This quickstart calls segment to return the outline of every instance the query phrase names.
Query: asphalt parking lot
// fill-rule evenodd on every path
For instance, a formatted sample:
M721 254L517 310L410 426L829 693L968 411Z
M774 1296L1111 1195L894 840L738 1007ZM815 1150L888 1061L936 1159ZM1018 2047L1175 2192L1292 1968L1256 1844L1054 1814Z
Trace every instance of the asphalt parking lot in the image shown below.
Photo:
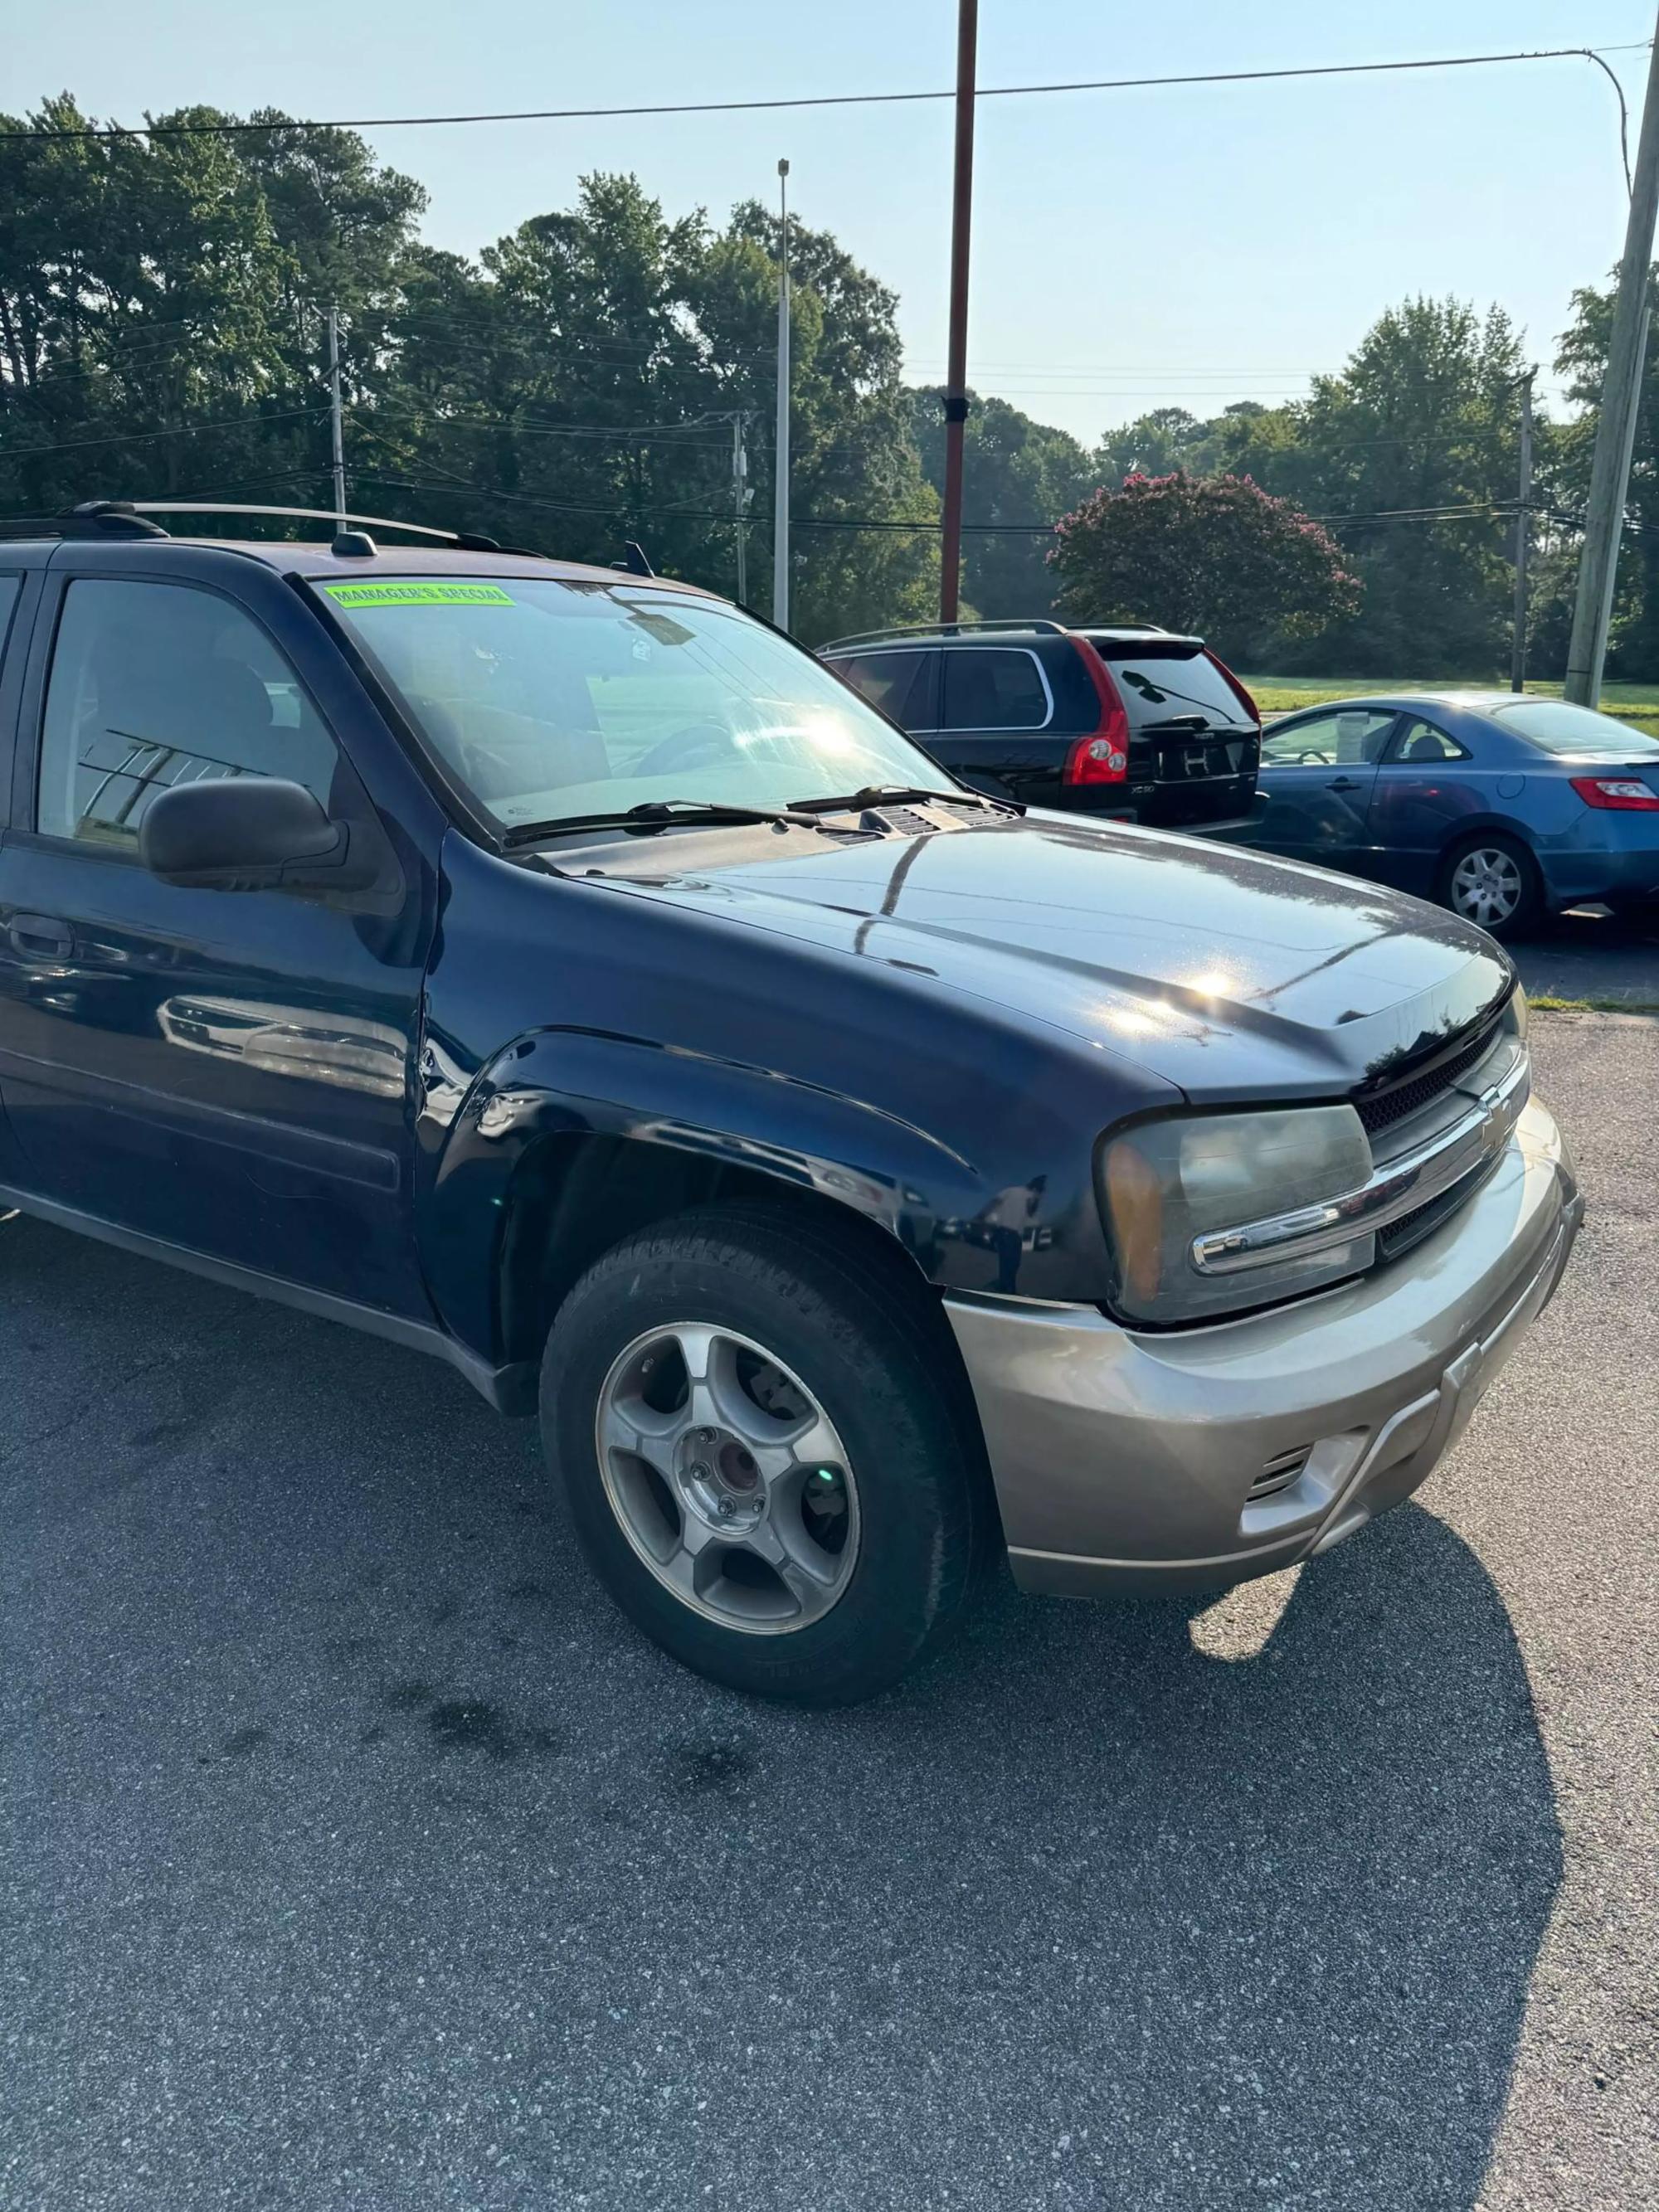
M1525 986L1531 995L1594 1001L1611 1006L1659 1009L1659 907L1640 917L1614 916L1601 907L1589 907L1551 917L1531 937L1512 947Z
M1654 1762L1659 1251L1652 1160L1659 1021L1593 1014L1537 1019L1539 1081L1573 1130L1592 1212L1563 1290L1423 1497L1309 1569L1201 1607L996 1600L948 1659L877 1705L823 1717L746 1705L678 1672L617 1619L582 1570L526 1425L502 1425L438 1364L18 1219L0 1229L0 1360L9 1413L0 1470L0 2205L30 2212L611 2208L1076 2207L1628 2208L1659 2202Z

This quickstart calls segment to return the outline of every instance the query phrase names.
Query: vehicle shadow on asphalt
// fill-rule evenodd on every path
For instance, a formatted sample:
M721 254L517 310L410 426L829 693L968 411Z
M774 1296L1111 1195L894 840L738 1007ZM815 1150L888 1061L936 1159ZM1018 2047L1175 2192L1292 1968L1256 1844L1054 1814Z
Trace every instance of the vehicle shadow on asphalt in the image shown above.
M14 2058L1 2097L20 2202L90 2205L459 2206L1474 2206L1562 1860L1552 1790L1524 1668L1499 1595L1475 1555L1431 1512L1409 1504L1303 1572L1290 1596L1264 1583L1208 1608L1164 1601L1105 1607L995 1595L953 1648L897 1692L863 1709L822 1715L743 1701L685 1674L632 1632L586 1575L526 1425L504 1425L431 1362L24 1224L6 1244L0 1370L16 1413L0 1457L0 1742Z

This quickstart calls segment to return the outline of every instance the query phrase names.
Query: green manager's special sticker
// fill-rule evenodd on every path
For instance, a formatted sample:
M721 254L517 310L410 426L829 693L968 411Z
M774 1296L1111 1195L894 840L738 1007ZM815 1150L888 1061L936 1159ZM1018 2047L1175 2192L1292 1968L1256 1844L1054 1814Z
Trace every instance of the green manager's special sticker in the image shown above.
M509 592L493 584L417 580L326 584L322 589L342 608L356 609L384 606L426 605L515 605Z

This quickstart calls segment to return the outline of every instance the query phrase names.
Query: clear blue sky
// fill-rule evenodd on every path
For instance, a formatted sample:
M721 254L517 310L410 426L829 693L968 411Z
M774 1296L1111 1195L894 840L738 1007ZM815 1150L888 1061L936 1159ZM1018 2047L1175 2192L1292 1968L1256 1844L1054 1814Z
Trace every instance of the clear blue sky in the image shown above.
M980 107L969 368L973 381L1085 438L1152 405L1281 398L1340 362L1382 307L1419 289L1503 303L1547 370L1575 284L1602 280L1620 252L1625 206L1613 90L1590 63L1571 60L1392 77L989 100ZM99 118L131 122L191 100L324 115L740 97L949 85L954 65L955 0L63 0L13 13L0 46L0 104L15 112L65 87ZM599 167L635 171L672 214L775 191L777 155L791 158L793 201L805 221L828 228L896 291L911 374L943 374L950 198L951 112L936 106L370 133L381 156L421 178L431 197L424 234L435 244L471 252L532 214L568 203L580 174ZM1406 0L1341 9L1305 0L1181 0L1152 9L1093 0L981 0L981 84L1641 40L1653 31L1651 0ZM1610 55L1638 110L1645 54Z

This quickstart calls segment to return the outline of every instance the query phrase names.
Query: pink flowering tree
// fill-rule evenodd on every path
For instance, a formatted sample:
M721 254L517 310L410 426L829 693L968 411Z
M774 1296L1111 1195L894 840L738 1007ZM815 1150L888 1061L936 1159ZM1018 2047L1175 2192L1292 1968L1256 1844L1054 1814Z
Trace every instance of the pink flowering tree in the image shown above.
M1158 477L1133 475L1116 490L1101 487L1059 522L1050 560L1061 577L1057 610L1072 622L1144 621L1202 635L1225 658L1252 653L1270 639L1309 637L1357 611L1361 588L1329 534L1289 501L1267 494L1247 476L1193 477L1180 471Z

